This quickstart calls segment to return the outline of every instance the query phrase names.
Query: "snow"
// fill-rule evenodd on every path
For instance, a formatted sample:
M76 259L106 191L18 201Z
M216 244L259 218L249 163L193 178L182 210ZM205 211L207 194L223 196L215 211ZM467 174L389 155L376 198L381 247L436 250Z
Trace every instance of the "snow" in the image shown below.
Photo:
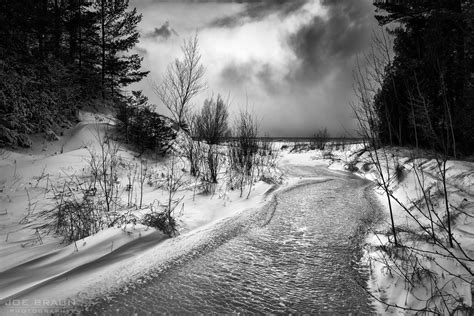
M118 290L126 291L128 285L155 276L168 265L178 263L221 241L217 237L223 229L237 228L251 218L254 209L263 207L275 193L298 184L303 177L307 178L304 167L295 168L291 166L326 166L335 172L351 172L375 182L378 174L362 144L334 145L324 150L309 150L308 146L295 149L291 143L276 143L276 148L282 148L279 165L283 172L292 172L294 177L286 179L275 192L275 187L261 181L255 184L248 199L237 190L231 191L224 185L218 185L214 194L195 193L190 184L189 189L178 193L183 198L177 208L179 235L170 239L160 232L139 224L113 227L66 246L57 237L41 235L35 230L30 215L53 206L48 189L53 185L58 185L63 176L79 173L86 168L89 150L97 146L97 132L102 133L115 123L112 117L82 112L80 122L53 142L36 142L31 150L0 151L0 236L0 304L0 315L16 314L19 308L24 308L26 312L51 312L53 307L70 308ZM423 281L416 287L407 287L403 279L389 271L383 263L384 254L380 249L381 245L389 246L387 234L389 223L387 199L381 190L375 186L374 190L385 213L384 219L367 237L366 255L363 260L370 263L371 273L369 288L387 303L415 309L423 308L429 294ZM450 203L465 211L456 215L453 227L455 236L470 255L474 255L474 202L473 197L474 163L462 161L448 161L448 171ZM402 177L390 183L395 197L405 204L420 198L421 193L413 168L414 163L424 171L426 185L436 184L436 161L424 158L412 158L409 151L392 148L387 170L392 174L402 166ZM145 184L142 209L135 212L138 218L151 208L166 200L166 191ZM469 283L456 280L450 283L447 291L463 299L466 305L472 306L471 288ZM466 275L458 263L439 256L429 267L435 274L442 275L440 266L455 274ZM410 220L402 207L393 202L395 222L410 226ZM169 160L149 161L154 177L165 172ZM136 158L134 151L123 148L119 152L124 160L137 164L144 157ZM428 244L405 237L404 244L431 251L439 251ZM379 313L398 313L402 310L388 309L379 303ZM180 134L172 148L178 152L185 136ZM443 201L440 197L436 202L438 212L442 213ZM123 185L126 181L124 175L120 180Z
M61 244L61 239L39 233L33 227L32 215L52 207L54 203L48 190L51 186L60 184L60 178L86 170L89 151L98 145L97 132L102 133L115 123L112 118L81 112L81 122L63 134L58 141L37 143L28 151L15 152L6 150L1 152L0 173L1 204L0 211L2 222L0 229L0 281L0 314L15 314L21 311L29 313L47 313L54 312L53 308L72 307L96 296L122 288L140 276L146 275L153 267L168 264L206 245L213 230L238 214L263 205L271 185L263 182L254 184L249 199L245 193L242 198L239 191L228 191L225 186L218 186L214 195L186 190L177 194L184 197L178 208L179 236L171 239L156 230L139 224L108 228L69 245ZM143 209L135 211L138 217L151 208L166 201L166 191L145 184L143 199ZM168 159L149 163L157 178L166 171ZM132 151L122 148L119 153L124 160L137 163L145 157L137 159ZM120 179L120 183L126 183L125 176Z

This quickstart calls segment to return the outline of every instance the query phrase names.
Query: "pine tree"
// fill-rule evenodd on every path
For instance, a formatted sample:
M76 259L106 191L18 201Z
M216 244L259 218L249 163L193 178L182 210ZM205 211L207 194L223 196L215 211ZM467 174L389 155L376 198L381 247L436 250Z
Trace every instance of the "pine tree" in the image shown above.
M376 17L381 25L398 25L390 32L395 36L394 47L395 58L387 68L383 84L375 99L375 103L379 114L381 139L388 143L389 134L393 133L399 145L418 145L430 148L434 143L438 149L455 156L459 153L466 154L473 152L474 138L474 130L471 123L473 118L472 99L472 72L469 67L472 63L472 24L468 15L472 16L472 4L465 0L446 0L430 1L408 0L378 0L373 3L379 9Z
M89 0L18 0L12 1L0 0L0 146L5 144L25 146L29 146L28 134L46 132L58 129L76 118L77 110L82 104L94 102L105 88L114 98L125 100L120 90L123 86L141 79L148 73L140 70L141 58L137 55L128 53L138 41L138 33L136 27L142 17L134 10L128 10L128 1L112 0L97 0L93 3ZM103 2L104 16L100 9ZM100 80L103 72L104 80Z
M142 58L137 54L128 54L129 50L135 46L139 38L139 34L136 27L142 18L142 15L137 13L136 8L128 10L129 0L100 0L96 4L97 11L99 15L100 25L100 55L101 82L104 96L108 89L112 98L118 94L120 88L134 82L140 81L149 71L140 71Z

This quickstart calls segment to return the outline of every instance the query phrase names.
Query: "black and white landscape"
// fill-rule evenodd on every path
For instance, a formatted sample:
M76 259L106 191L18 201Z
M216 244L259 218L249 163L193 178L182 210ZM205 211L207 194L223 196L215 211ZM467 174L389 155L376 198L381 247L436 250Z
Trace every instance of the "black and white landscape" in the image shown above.
M291 0L92 0L0 1L0 315L292 314L390 314L469 315L473 314L474 228L474 4L465 0Z

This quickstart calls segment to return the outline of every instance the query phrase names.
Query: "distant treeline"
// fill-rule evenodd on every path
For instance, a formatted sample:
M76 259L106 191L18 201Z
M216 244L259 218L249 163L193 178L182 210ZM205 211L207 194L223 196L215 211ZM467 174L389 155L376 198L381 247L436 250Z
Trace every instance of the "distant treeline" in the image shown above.
M364 140L362 138L350 137L323 137L325 138L319 137L273 137L268 136L264 137L256 137L257 142L286 142L305 143L309 143L317 141L331 142L338 143L353 144L360 143ZM223 137L220 142L231 142L237 140L237 137ZM198 139L198 136L193 138Z
M455 157L474 154L474 2L467 0L440 0L434 1L399 0L395 1L375 1L374 5L379 9L376 17L381 25L389 25L390 32L394 37L394 57L383 70L381 88L375 95L374 103L377 115L377 122L369 122L377 131L382 143L391 145L410 146L436 150Z
M94 1L80 0L0 0L0 145L10 144L28 147L30 143L27 134L46 132L50 135L76 118L77 108L106 101L119 101L123 99L121 88L144 77L147 73L140 70L141 58L136 54L129 53L140 38L136 28L142 17L133 9L129 9L127 0L98 0Z

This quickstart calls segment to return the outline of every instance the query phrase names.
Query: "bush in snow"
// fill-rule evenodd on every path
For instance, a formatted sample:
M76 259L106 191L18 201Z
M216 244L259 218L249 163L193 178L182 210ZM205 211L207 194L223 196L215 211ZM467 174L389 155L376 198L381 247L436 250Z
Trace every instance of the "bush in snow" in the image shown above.
M200 176L200 174L202 167L204 150L203 149L203 144L199 141L195 141L192 137L198 134L198 127L197 123L199 115L191 113L189 113L186 119L187 125L189 130L189 134L183 131L179 131L177 136L175 142L178 148L175 148L176 153L177 152L189 162L190 168L190 172L191 176L196 177Z
M174 235L176 231L176 222L174 217L169 217L166 211L162 212L152 212L145 214L143 220L143 224L157 229L161 231L170 237Z
M258 151L258 141L257 143L258 126L255 117L249 112L246 110L241 112L235 123L234 130L234 135L235 140L228 145L228 162L229 166L228 171L229 175L228 179L231 189L235 188L240 190L242 196L245 185L249 185L249 192L247 196L249 196L254 181L254 177L256 162L256 158Z
M202 185L203 191L206 193L214 193L216 185L218 182L218 177L220 169L223 163L223 159L222 155L219 150L221 148L217 145L208 145L203 153L202 158L202 170L200 174L200 178Z
M89 168L81 175L72 175L68 176L61 187L53 187L53 198L56 203L54 208L41 212L38 217L41 222L37 228L47 232L62 236L65 242L72 242L86 237L96 233L102 229L127 222L127 213L122 211L125 206L121 201L119 194L120 186L118 180L121 169L121 162L118 152L120 147L106 132L104 136L98 127L97 133L98 149L88 148L90 156L88 162Z
M107 226L99 209L94 202L92 197L85 190L77 192L77 187L73 189L73 183L65 183L62 190L54 189L56 202L56 206L52 209L41 212L39 216L42 222L37 228L49 234L55 234L63 237L63 242L70 243L85 238L98 232Z
M258 180L262 180L268 183L279 183L279 176L277 170L279 152L273 142L265 140L258 142L258 150L255 164L257 173L256 172L256 177Z
M329 134L326 128L321 130L320 130L315 134L314 135L312 141L311 139L310 149L315 149L324 150L328 141L329 137Z
M156 150L166 153L170 148L170 144L176 137L176 132L172 124L169 119L153 111L153 106L148 103L148 98L143 95L141 91L133 91L131 96L127 101L120 105L117 118L122 122L120 126L127 142L134 144L142 152L147 149Z
M177 231L176 226L176 221L174 217L175 210L184 197L177 197L177 194L187 186L187 182L185 178L185 174L180 170L176 157L172 154L171 160L168 164L166 173L162 182L161 187L166 191L167 195L166 203L164 205L160 205L161 209L160 211L155 211L151 205L151 213L146 214L143 220L144 224L158 229L169 236L175 235Z

